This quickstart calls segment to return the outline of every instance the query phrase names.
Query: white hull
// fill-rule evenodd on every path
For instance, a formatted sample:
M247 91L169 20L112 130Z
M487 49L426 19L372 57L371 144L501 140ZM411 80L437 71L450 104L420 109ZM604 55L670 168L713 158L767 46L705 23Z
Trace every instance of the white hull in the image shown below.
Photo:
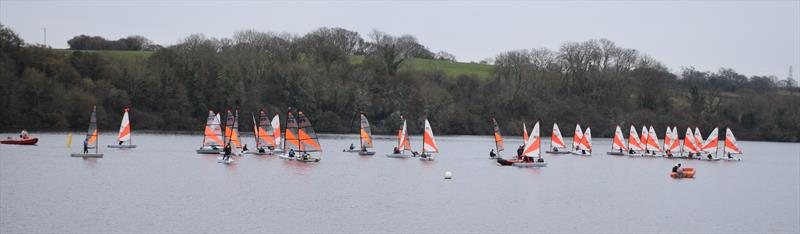
M73 153L69 155L72 157L90 158L102 158L104 154L98 154L100 153L95 154L89 153L85 154L81 153Z
M586 152L585 154L581 152L577 152L573 151L572 153L571 151L571 154L581 156L591 156L591 152Z
M134 145L107 145L108 148L117 148L124 149L135 148L138 146Z
M235 162L235 160L231 158L226 159L228 160L223 160L223 158L222 157L218 157L218 163L221 163L230 164L234 162Z
M729 158L725 157L723 158L722 159L722 160L727 161L741 161L741 158L735 158L737 157Z
M430 156L426 157L420 157L419 160L422 161L433 161L434 159L434 157Z
M565 150L563 151L559 150L561 151L551 151L547 150L549 151L545 151L545 153L552 154L570 154L570 152Z
M412 156L409 154L399 153L401 154L386 154L387 157L392 158L409 158Z
M353 150L349 149L344 149L343 152L353 153L360 152L360 150L356 149L351 149Z
M363 156L371 156L375 155L375 152L369 151L359 151L358 155Z
M200 148L202 149L197 149L196 152L198 154L219 154L222 152L222 148L215 149L205 148Z
M605 153L608 155L620 156L624 156L626 154L623 152L616 151L613 151Z
M531 162L529 163L514 163L513 166L522 168L541 167L546 167L547 165L547 163L543 162Z

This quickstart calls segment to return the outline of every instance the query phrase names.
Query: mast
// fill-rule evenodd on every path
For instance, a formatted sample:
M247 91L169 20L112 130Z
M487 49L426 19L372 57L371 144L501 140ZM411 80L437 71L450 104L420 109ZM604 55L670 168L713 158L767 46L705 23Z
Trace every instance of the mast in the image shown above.
M258 126L253 112L251 112L252 122L253 120L253 125L254 137L256 145L255 144L256 149L259 149L259 134L259 126Z

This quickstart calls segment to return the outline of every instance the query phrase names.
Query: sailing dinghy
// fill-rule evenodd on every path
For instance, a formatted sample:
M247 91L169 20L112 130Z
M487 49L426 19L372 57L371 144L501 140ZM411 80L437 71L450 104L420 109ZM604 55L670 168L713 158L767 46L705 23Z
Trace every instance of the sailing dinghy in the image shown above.
M224 138L222 132L221 124L219 115L214 113L212 110L209 110L209 114L207 120L204 131L204 136L202 146L195 151L199 154L218 154L222 151L222 147L224 144Z
M621 129L619 125L617 125L615 131L614 137L612 143L611 150L606 154L610 155L623 156L625 151L627 151L627 147L624 142L624 137Z
M270 122L269 118L264 111L260 111L258 121L256 121L255 115L251 113L253 120L254 131L254 135L256 146L256 151L247 152L247 153L259 155L271 155L276 148L274 136L274 131Z
M401 120L403 120L403 122L400 130L398 130L398 136L397 134L398 143L393 152L385 155L388 157L393 158L408 158L411 156L405 152L411 150L408 136L406 120L401 116Z
M577 146L576 150L571 153L577 155L582 156L591 156L592 152L591 141L591 132L590 127L587 127L585 131L581 134L579 135L580 137L579 142ZM576 130L576 135L579 130L581 129L577 125Z
M717 161L721 159L717 156L718 148L718 127L711 132L706 140L702 144L701 150L701 154L705 154L699 158L702 160Z
M70 157L94 158L102 158L104 155L98 152L98 141L99 137L97 125L96 110L96 106L94 106L90 119L90 121L86 137L83 143L83 153L72 153ZM96 149L94 153L89 153L88 149L92 148Z
M696 146L694 134L692 132L691 127L687 127L683 143L681 147L681 153L678 155L681 157L693 158L699 154L699 150Z
M640 138L635 126L631 125L629 133L628 144L628 156L641 156L641 154L644 150L644 146L642 141L641 143L641 138Z
M297 112L300 120L298 132L298 138L299 148L300 155L294 159L301 162L319 162L321 159L320 154L316 157L312 157L311 152L322 152L322 151L318 136L314 130L310 121L302 112Z
M513 163L513 166L526 168L531 167L546 167L547 165L541 156L541 140L539 123L538 120L533 128L531 134L525 143L525 147L523 151L523 159L521 162L517 162Z
M231 156L240 156L241 152L236 151L241 149L241 143L239 139L238 124L238 109L235 115L228 109L226 116L225 136L226 142L225 140L223 147L231 147ZM218 162L229 164L235 161L232 157L228 157L227 159L223 159L225 155L218 157ZM224 151L221 153L224 154Z
M426 117L424 127L422 145L422 149L420 157L420 161L430 161L434 160L433 153L439 153L438 145L436 143L432 129L430 123Z
M550 144L550 146L546 153L553 154L569 154L569 149L567 148L559 128L558 127L557 123L554 123L553 126Z
M298 136L298 132L299 128L297 121L293 113L290 110L287 115L287 120L286 125L284 130L283 145L283 149L284 153L278 156L279 158L289 160L294 160L300 148L300 144Z
M361 156L371 156L375 154L375 151L368 151L369 148L373 148L371 129L369 122L364 113L360 113L360 129L359 133L360 137L360 149L357 153Z
M136 148L136 145L132 144L131 130L131 126L129 120L129 109L125 108L119 131L118 138L117 137L118 144L107 145L108 148Z
M672 129L668 129L670 139L671 140L667 141L667 136L665 136L664 151L666 156L672 158L677 157L681 157L680 153L680 149L679 149L681 145L677 127L672 127Z
M741 159L737 157L734 157L735 154L741 155L744 153L743 152L737 143L736 139L733 134L730 128L726 128L726 136L723 149L723 156L725 156L721 159L728 161L740 161Z
M499 126L495 118L492 118L493 125L494 131L495 151L495 155L494 156L490 155L489 159L493 160L497 158L501 158L500 152L504 150L504 145Z
M656 157L660 157L661 155L662 149L659 143L659 140L657 134L654 129L652 125L651 125L647 132L648 134L645 144L645 151L646 153L642 156Z
M522 156L520 155L521 151L517 151L517 152L516 156L512 159L504 159L500 157L496 157L496 159L497 165L502 166L511 166L515 163L522 162ZM521 147L523 152L526 147L527 140L528 136L528 132L525 124L523 121L523 144Z

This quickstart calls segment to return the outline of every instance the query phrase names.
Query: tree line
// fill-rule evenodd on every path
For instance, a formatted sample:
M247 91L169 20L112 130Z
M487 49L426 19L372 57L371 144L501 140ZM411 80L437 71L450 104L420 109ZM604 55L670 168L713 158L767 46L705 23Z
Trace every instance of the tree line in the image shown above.
M137 51L141 50L148 51L154 51L162 48L162 46L155 44L150 40L142 36L136 35L118 39L119 40L109 40L99 36L78 35L67 41L70 49L75 50L132 50Z
M364 37L356 32L340 28L321 28L303 35L283 34L250 30L236 32L231 38L211 38L200 34L190 35L174 45L158 49L148 57L121 57L77 50L63 51L25 44L11 29L0 26L0 106L0 131L14 131L24 128L47 131L62 130L81 130L86 127L92 105L97 105L101 129L117 129L123 107L130 107L134 129L202 131L208 109L219 111L238 107L243 115L260 110L283 115L289 107L306 112L319 133L353 133L358 125L358 112L365 112L376 134L396 134L401 115L408 117L411 133L420 132L424 118L428 118L439 134L489 134L492 130L490 118L496 117L505 135L520 135L523 121L530 126L537 120L543 121L543 132L549 132L553 122L559 122L562 132L570 132L576 123L591 127L596 137L611 137L615 125L654 125L658 130L670 126L698 126L706 132L715 126L732 127L740 139L800 142L800 89L773 76L744 76L727 67L713 72L686 68L675 75L655 59L604 39L564 43L556 50L542 48L507 51L494 56L494 73L489 78L470 75L449 76L443 71L401 66L408 58L440 58L410 35L397 36L375 31ZM363 62L355 63L350 60L354 56L364 56ZM251 121L241 121L242 129L250 129Z

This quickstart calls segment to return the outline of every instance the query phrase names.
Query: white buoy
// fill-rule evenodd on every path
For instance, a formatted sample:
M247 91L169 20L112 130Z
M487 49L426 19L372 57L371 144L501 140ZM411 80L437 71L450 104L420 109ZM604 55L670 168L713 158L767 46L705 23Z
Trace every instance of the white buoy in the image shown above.
M452 173L450 171L446 171L444 174L444 179L451 179L452 177Z

